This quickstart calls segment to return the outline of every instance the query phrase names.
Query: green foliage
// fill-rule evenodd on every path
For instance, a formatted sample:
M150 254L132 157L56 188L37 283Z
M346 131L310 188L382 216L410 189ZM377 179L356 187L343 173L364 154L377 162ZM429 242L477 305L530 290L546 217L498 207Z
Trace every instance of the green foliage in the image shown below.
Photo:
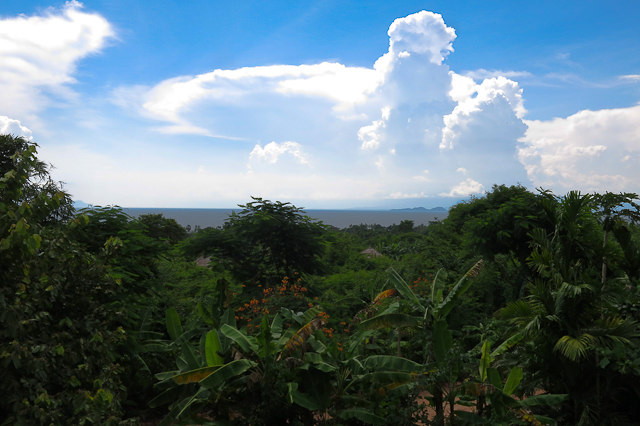
M213 256L217 261L227 264L234 274L237 280L246 283L253 289L258 282L270 285L277 282L284 276L292 277L294 272L305 273L318 273L324 268L320 258L324 252L327 235L326 226L319 222L315 222L304 214L303 210L287 203L274 202L253 197L254 201L240 206L244 209L238 214L234 213L230 215L223 230L209 229L196 235L184 245L183 250L192 257L203 254Z
M35 146L22 139L0 136L0 414L7 424L122 424L126 415L165 416L160 424L289 424L293 425L430 424L618 424L637 415L639 403L640 338L640 232L636 222L640 218L637 194L584 195L573 191L560 198L545 190L535 195L520 186L495 186L486 196L456 205L445 220L417 227L409 220L393 226L361 225L330 231L293 205L256 198L230 217L223 229L208 229L189 235L174 220L158 215L143 215L136 221L116 207L84 209L74 218L69 196L48 175L48 166L35 158ZM423 391L429 392L430 415L415 401ZM202 255L212 256L208 269L196 265L192 260ZM360 252L374 246L383 256L369 258ZM475 406L475 413L456 411L455 404ZM146 414L136 403L150 401Z
M166 218L161 214L146 214L138 216L138 221L146 227L144 233L151 238L158 240L166 240L172 245L184 240L187 236L187 232L183 227L179 225L175 219L170 218Z
M126 392L121 382L122 366L118 363L123 359L122 348L128 336L121 326L122 320L128 317L126 307L118 302L123 292L108 263L108 255L119 247L118 240L111 240L100 250L92 254L70 236L87 222L86 216L81 216L66 225L48 226L53 219L61 216L60 206L68 201L68 196L59 190L53 194L54 187L36 156L35 146L21 140L22 147L11 159L14 168L0 177L0 305L0 395L0 417L10 424L29 425L70 424L119 424ZM37 182L49 182L39 191L35 191L34 175ZM3 157L3 168L8 163Z
M584 423L588 417L590 423L597 424L612 416L608 413L615 404L616 393L621 391L620 383L629 380L606 364L600 364L599 353L609 348L635 354L639 350L632 342L640 333L634 320L620 318L617 306L626 298L620 280L610 279L602 284L601 265L603 255L602 230L597 224L592 196L571 192L561 199L548 197L543 204L552 234L538 227L530 233L533 251L528 262L537 275L528 287L530 294L526 299L510 303L502 311L503 318L512 320L529 344L522 345L518 353L520 365L540 379L538 386L550 392L567 393L571 402L565 405L567 422ZM606 374L607 380L601 380Z
M75 228L72 235L79 242L83 244L89 252L98 253L104 248L105 242L109 241L118 247L108 259L115 274L129 286L138 285L143 280L153 278L156 273L156 259L168 249L164 244L145 235L145 227L118 207L97 207L82 209L78 212L88 219L85 226Z

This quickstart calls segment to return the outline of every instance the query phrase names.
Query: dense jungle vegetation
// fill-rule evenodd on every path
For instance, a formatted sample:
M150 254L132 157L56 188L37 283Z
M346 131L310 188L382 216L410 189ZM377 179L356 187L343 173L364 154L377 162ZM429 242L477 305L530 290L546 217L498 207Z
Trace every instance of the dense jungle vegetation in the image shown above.
M484 196L453 206L447 219L418 227L408 220L391 227L364 224L339 230L318 223L290 204L254 198L220 228L189 232L162 215L144 215L135 220L115 206L74 210L71 198L49 175L49 166L36 158L36 145L6 134L0 140L0 425L134 425L138 424L273 425L634 425L640 417L640 364L638 287L640 283L640 208L636 194L555 194L543 190L533 193L520 186L496 186ZM211 257L207 268L195 263L204 257ZM360 253L370 247L382 255Z

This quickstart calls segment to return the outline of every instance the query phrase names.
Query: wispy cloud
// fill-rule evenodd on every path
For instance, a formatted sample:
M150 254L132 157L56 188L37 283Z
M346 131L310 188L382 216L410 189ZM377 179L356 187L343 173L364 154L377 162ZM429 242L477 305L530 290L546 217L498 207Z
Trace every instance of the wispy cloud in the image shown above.
M527 71L513 71L491 70L479 69L460 73L463 75L471 78L475 80L481 80L499 77L514 78L528 78L533 77L533 74Z

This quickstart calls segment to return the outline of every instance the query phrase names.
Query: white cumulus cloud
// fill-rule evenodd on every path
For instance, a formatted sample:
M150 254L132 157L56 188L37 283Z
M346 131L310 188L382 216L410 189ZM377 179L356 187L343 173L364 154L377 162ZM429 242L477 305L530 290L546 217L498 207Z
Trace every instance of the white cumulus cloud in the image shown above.
M6 116L0 116L0 134L10 134L16 136L21 136L28 140L32 140L33 139L31 130L26 127L22 125L20 121L12 119Z
M452 189L449 193L442 193L438 195L448 197L467 197L471 195L480 194L485 191L485 187L480 183L472 179L468 178L467 180L462 182L454 187Z
M284 154L289 154L296 158L299 163L304 164L309 163L302 153L301 145L295 142L287 141L279 144L274 142L265 145L263 149L260 145L256 145L250 154L250 160L255 160L259 161L263 160L269 163L274 164L278 161L279 157Z
M584 110L565 118L558 118L547 121L526 121L528 128L525 135L521 139L522 145L519 150L519 159L526 168L529 177L536 186L565 190L578 189L584 191L637 191L640 176L640 105L628 108L610 109L594 111Z
M452 112L444 117L445 127L442 132L442 141L440 145L440 149L452 149L457 141L461 132L463 132L478 114L492 104L503 101L511 108L503 108L508 114L510 109L515 113L514 120L520 120L527 114L523 103L522 90L517 83L504 77L498 77L485 80L471 91L469 81L457 78L458 85L465 88L456 87L452 88L452 96L458 98L458 104ZM465 99L462 95L465 91L467 95Z
M78 61L90 54L100 51L108 38L114 35L113 29L106 19L96 14L82 12L83 4L76 1L69 1L60 9L49 8L41 15L0 19L0 98L0 113L18 117L23 121L36 113L50 103L50 96L66 98L72 97L73 93L67 85L75 82L73 75Z

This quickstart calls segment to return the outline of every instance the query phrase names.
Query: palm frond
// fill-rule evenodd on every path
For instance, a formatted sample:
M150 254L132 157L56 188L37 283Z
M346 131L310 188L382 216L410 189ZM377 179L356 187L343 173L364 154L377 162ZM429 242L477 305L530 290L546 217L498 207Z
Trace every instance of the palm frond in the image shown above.
M586 357L591 347L590 347L596 340L591 334L584 333L576 338L566 335L560 338L556 343L553 351L558 351L565 357L574 362Z

